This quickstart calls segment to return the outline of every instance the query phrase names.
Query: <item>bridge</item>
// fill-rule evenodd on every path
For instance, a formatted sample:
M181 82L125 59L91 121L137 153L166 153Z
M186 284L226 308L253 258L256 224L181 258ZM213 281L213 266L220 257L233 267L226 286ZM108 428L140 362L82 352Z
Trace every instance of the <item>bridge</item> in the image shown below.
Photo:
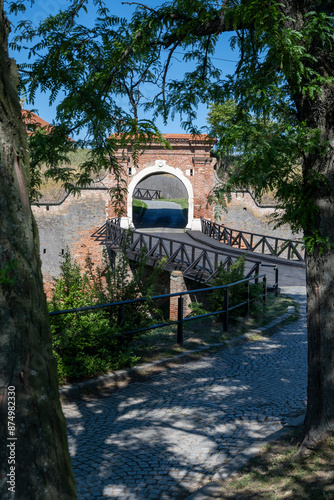
M134 191L133 196L134 198L142 200L151 200L160 199L161 197L161 190L142 188L136 188Z
M203 244L196 244L190 239L184 237L185 241L180 241L180 237L173 239L163 236L148 233L144 233L131 230L128 234L125 229L121 227L119 219L111 219L93 235L96 241L99 241L109 249L114 251L119 249L122 243L128 238L127 245L127 253L130 260L136 261L140 256L144 255L147 260L147 264L153 266L159 261L164 260L164 268L169 271L182 271L183 277L207 283L215 276L219 265L225 268L229 268L238 257L222 251L204 247ZM258 259L247 257L246 269L246 277L250 276L254 273L258 274L261 261Z
M201 231L193 231L189 230L185 233L175 233L162 235L132 230L128 232L121 227L119 219L115 218L107 221L93 236L95 240L106 246L109 250L116 251L120 248L122 242L128 237L128 257L135 262L144 251L148 264L154 266L156 262L164 259L166 271L181 271L183 277L209 284L217 272L217 265L227 269L240 255L246 255L245 278L259 273L262 265L262 272L267 272L269 277L268 283L273 287L277 286L277 270L279 270L280 284L286 284L291 285L291 277L297 285L305 284L305 257L301 242L265 235L235 230L205 219L201 219Z

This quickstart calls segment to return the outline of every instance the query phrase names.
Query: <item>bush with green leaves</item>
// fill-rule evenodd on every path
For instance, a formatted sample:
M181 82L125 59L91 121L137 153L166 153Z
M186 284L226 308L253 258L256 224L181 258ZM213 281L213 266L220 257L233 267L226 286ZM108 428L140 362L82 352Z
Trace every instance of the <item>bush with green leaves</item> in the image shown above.
M149 303L138 303L126 308L122 324L119 324L118 309L114 307L110 308L51 316L51 327L53 339L53 349L58 365L58 372L60 380L73 380L89 377L134 364L138 359L131 350L131 341L134 335L120 336L122 331L140 328L147 325L150 320ZM84 271L72 258L68 250L61 266L61 275L55 280L53 296L49 304L49 310L53 311L79 308L99 304L131 299L151 293L161 268L160 266L145 279L145 266L144 259L140 259L139 264L131 278L129 264L125 251L121 251L117 264L111 269L107 262L104 270L95 265L88 255Z
M107 303L132 300L144 297L148 300L144 302L137 302L124 306L122 313L122 329L128 331L135 330L149 326L152 322L152 318L161 318L161 312L155 305L151 298L157 291L159 286L160 278L165 263L165 259L161 259L154 267L147 266L146 250L144 247L135 262L131 262L128 257L130 242L127 234L121 243L116 255L110 256L105 255L105 260L114 262L112 266L106 265L103 271L99 268L95 268L94 264L88 256L86 266L90 279L94 285L98 298L99 303ZM120 312L118 308L113 308L108 311L114 321L119 321L120 317ZM124 344L129 344L135 335L127 335L124 338Z
M85 377L89 377L130 364L135 360L130 351L120 351L118 337L120 330L116 322L112 321L106 310L84 312L70 313L61 315L51 316L51 326L53 341L53 348L58 366L58 373L60 380L73 380ZM66 252L61 268L61 275L55 280L52 300L49 304L49 311L63 310L90 306L98 302L98 291L95 284L91 279L87 270L83 272L78 264L72 260L70 253Z
M216 273L210 282L210 286L214 287L226 285L237 282L244 279L245 275L245 257L241 256L236 260L227 268L219 265ZM231 307L245 301L247 290L244 283L229 288L229 307ZM209 304L212 311L224 310L224 289L213 290L209 295ZM240 310L237 309L236 311L232 311L230 314L231 319L235 316L240 314ZM222 315L219 315L217 319L222 321Z
M215 275L210 281L210 286L215 287L227 285L243 280L245 277L245 256L242 256L237 259L228 267L218 266ZM224 289L217 289L209 293L204 305L201 303L193 303L191 307L195 314L202 314L206 312L212 312L224 310ZM254 282L250 282L250 298L252 301L250 304L250 310L253 315L260 315L263 309L263 303L260 299L263 291L262 284L254 284ZM241 283L229 288L229 308L244 302L247 300L247 283ZM234 321L239 317L246 313L246 306L241 306L229 312L229 316L230 320ZM224 313L215 316L218 322L223 321Z

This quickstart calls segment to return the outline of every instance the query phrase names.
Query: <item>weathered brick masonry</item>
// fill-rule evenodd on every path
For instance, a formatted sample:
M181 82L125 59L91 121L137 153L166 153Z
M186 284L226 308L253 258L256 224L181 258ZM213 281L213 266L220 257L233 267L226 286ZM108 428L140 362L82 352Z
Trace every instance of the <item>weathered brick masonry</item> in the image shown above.
M123 168L123 178L127 181L128 197L121 224L126 227L132 225L132 197L135 188L139 183L143 184L145 179L152 175L161 174L170 174L178 178L183 184L187 192L189 203L187 228L200 229L200 217L212 218L215 210L207 204L207 198L214 186L215 182L214 166L216 162L209 154L214 142L205 135L194 137L188 134L164 134L164 138L170 143L173 149L163 149L158 142L152 144L139 158L136 167L134 164L131 145L118 153L118 160ZM109 176L106 180L108 187L114 186L115 181L114 176ZM110 204L108 212L109 217L115 216L115 212Z
M59 275L62 254L69 248L74 258L83 266L89 251L96 265L101 265L102 247L91 238L92 234L105 223L106 219L114 216L115 212L107 190L115 185L115 177L108 172L104 178L94 184L91 188L83 190L79 198L69 195L56 203L45 203L32 207L39 228L42 263L42 270L47 290L53 278ZM158 143L154 144L140 156L138 165L134 166L131 144L118 154L118 160L123 169L123 175L128 188L128 196L123 212L122 223L124 227L132 226L132 203L134 190L138 183L153 175L160 174L174 175L184 185L189 201L189 214L187 227L195 229L200 227L200 217L213 218L213 207L207 205L207 197L214 184L214 166L215 160L210 157L210 151L212 144L208 142L206 135L194 139L188 134L171 134L164 137L171 143L172 150L162 148Z
M48 292L52 283L52 278L59 275L63 254L69 249L74 258L83 266L89 251L93 260L97 265L101 265L102 247L90 237L96 230L104 224L106 217L106 206L110 197L106 189L83 190L80 197L68 196L62 203L37 206L32 207L33 212L39 229L40 247L43 274L46 292Z
M117 155L121 164L128 191L127 201L124 207L121 221L124 228L132 225L132 208L133 194L137 185L145 186L145 180L154 175L162 174L169 177L173 175L182 183L189 200L187 228L200 230L200 217L214 220L214 207L207 204L207 198L216 181L215 160L209 156L212 145L206 135L195 138L186 134L168 134L164 136L170 143L173 149L163 149L158 143L154 144L141 155L136 167L133 162L131 145ZM115 184L115 177L109 173L105 177L94 184L91 188L83 190L79 198L69 195L55 203L44 203L39 206L33 206L33 211L39 228L42 269L47 291L53 278L59 275L62 254L69 248L74 258L83 266L89 251L96 265L102 264L102 246L90 237L107 219L116 215L107 190ZM229 204L227 213L222 212L220 222L229 227L265 234L273 234L286 238L295 238L288 226L273 231L266 218L273 212L274 208L261 208L249 194L236 193Z

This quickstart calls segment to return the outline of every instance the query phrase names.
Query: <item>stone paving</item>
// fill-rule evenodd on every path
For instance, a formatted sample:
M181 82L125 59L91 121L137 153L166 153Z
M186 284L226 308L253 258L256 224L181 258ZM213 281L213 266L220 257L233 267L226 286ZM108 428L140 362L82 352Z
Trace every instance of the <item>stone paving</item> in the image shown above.
M196 361L192 361L158 373L141 382L134 382L122 388L110 391L99 397L88 396L72 400L63 407L68 426L70 450L79 499L179 500L184 498L210 480L215 473L245 448L277 431L293 417L305 411L306 392L307 348L305 317L305 295L303 287L294 290L302 305L302 314L299 320L283 327L267 340L252 341L208 354Z

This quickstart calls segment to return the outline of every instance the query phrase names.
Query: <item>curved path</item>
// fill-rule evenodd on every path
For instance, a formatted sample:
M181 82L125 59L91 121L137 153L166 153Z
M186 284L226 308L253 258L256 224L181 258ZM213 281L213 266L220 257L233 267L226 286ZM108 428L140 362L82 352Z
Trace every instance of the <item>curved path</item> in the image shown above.
M135 227L142 230L155 228L155 230L160 230L161 232L172 229L182 229L186 226L187 222L183 214L181 207L178 203L165 201L166 200L145 200L147 208L143 216L134 216L134 223Z
M140 382L135 382L116 390L104 392L103 396L87 396L64 405L64 412L67 419L70 449L78 493L78 499L169 500L186 498L190 493L209 481L218 469L257 440L267 437L305 409L306 390L307 348L305 317L305 292L303 288L295 290L302 304L302 314L299 320L282 328L267 340L255 341L217 351L199 359L169 369Z

